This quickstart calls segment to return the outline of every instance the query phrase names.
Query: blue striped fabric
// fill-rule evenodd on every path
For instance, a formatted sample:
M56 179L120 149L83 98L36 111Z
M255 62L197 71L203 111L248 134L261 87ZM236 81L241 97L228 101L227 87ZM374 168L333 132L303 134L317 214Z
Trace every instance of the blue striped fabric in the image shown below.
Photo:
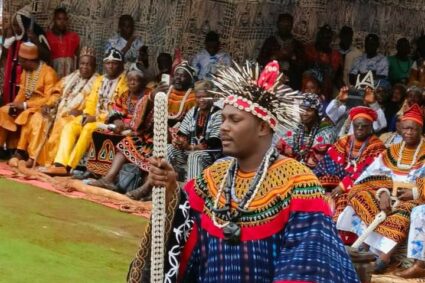
M276 281L303 281L335 283L339 282L343 283L359 282L353 267L344 247L337 234L334 224L330 218L320 213L293 213L286 227L280 232L266 239L251 241L245 241L238 245L229 245L223 240L209 235L206 231L199 228L199 238L190 259L185 273L183 282L197 282L210 283L229 282L233 283L244 282L270 283ZM194 219L199 222L199 214Z

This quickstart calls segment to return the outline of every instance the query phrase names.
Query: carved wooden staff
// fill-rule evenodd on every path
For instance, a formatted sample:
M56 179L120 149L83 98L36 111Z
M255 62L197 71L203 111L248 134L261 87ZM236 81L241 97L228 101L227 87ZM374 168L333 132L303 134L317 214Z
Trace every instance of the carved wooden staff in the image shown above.
M164 276L164 267L165 231L165 195L166 187L154 187L152 195L152 211L151 254L151 283L162 283ZM154 102L154 139L153 156L159 158L165 158L167 150L168 116L168 100L167 95L163 92L156 94Z

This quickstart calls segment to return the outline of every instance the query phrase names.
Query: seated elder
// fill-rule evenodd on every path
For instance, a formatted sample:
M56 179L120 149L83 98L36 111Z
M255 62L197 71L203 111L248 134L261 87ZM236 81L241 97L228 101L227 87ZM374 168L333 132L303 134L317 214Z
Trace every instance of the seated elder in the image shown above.
M348 197L348 205L338 218L337 229L354 233L359 236L363 234L368 226L372 223L380 212L384 211L386 215L384 221L377 225L373 232L367 235L365 242L371 249L379 255L375 271L380 272L384 271L389 263L391 254L399 244L404 242L407 238L410 221L410 214L413 208L425 202L425 193L424 182L425 172L424 168L425 152L425 146L422 135L423 118L419 105L413 105L402 117L402 128L403 143L393 144L376 159L363 173L357 180Z
M373 132L372 125L377 118L377 114L373 109L366 107L359 106L352 109L349 114L354 130L353 134L342 137L330 148L324 157L313 170L321 182L323 186L332 189L331 195L336 203L334 218L335 220L347 204L347 194L352 188L353 184L361 174L386 147Z
M117 98L114 104L109 118L107 122L108 127L103 126L93 132L90 146L88 152L87 168L89 172L98 175L105 175L110 168L116 154L116 146L125 136L131 128L131 121L135 113L137 103L146 95L150 94L150 90L146 88L147 80L145 74L133 64L130 68L127 74L127 79L128 91L124 93L121 97Z
M207 81L199 81L195 84L196 102L196 106L189 110L182 122L177 133L168 148L168 159L177 172L181 172L185 177L180 179L184 181L185 179L190 180L200 175L203 170L214 162L221 154L220 126L221 124L221 111L214 103L213 98L209 92L213 86L211 82Z

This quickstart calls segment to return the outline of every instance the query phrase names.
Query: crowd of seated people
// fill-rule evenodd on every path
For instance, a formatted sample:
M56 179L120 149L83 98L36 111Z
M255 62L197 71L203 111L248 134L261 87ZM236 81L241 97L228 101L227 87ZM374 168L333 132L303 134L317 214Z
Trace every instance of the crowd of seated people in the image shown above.
M210 32L205 35L205 48L188 61L176 61L168 53L160 53L155 66L149 61L148 48L136 33L133 18L128 15L120 16L118 33L105 42L102 74L97 73L96 55L93 48L79 45L79 35L68 30L68 18L66 10L59 8L54 11L52 29L46 32L36 23L31 28L28 8L24 7L15 14L6 32L3 47L4 80L0 121L0 157L14 167L23 160L27 167L34 167L51 176L71 176L84 180L87 184L122 193L136 200L151 200L151 190L145 182L153 149L153 105L156 93L163 92L168 95L169 131L168 159L178 173L178 181L184 182L195 178L218 159L223 158L220 139L221 107L220 99L213 94L216 87L210 80L217 71L231 64L231 56L223 50L218 33ZM421 36L415 41L416 49L412 53L410 43L405 37L395 43L396 54L388 56L379 53L379 36L369 33L364 40L364 52L352 45L354 31L345 25L339 33L339 46L333 47L334 30L328 25L321 26L313 43L304 45L292 35L293 19L289 13L278 17L277 33L265 40L257 60L261 69L270 61L277 60L287 86L303 95L298 107L302 108L297 127L290 129L278 129L275 135L275 145L282 155L295 159L309 167L329 193L330 202L334 208L334 219L345 243L350 244L364 232L382 210L387 216L366 239L364 246L379 256L375 272L384 272L391 262L391 256L399 245L407 241L408 257L417 260L410 268L397 274L404 278L425 277L425 145L423 141L425 89L425 36Z

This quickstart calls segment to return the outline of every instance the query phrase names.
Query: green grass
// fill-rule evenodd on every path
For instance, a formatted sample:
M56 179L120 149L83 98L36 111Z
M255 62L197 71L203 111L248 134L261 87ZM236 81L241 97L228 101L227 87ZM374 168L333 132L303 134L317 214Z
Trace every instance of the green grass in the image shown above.
M147 220L141 217L126 214L88 201L69 198L37 188L3 179L0 179L0 282L125 282L128 267L137 250L140 238Z

